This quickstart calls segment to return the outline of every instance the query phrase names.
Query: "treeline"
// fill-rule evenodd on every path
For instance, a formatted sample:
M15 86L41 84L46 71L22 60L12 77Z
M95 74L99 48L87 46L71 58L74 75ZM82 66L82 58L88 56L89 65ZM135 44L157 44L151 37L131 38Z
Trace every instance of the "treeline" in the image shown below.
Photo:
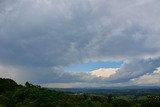
M121 99L111 95L103 96L97 96L84 94L80 95L76 95L67 93L49 90L48 89L33 85L27 82L26 82L25 86L19 85L14 81L10 79L6 79L0 78L0 107L160 107L160 95L152 96L146 96L146 99L136 100L126 101L128 100Z

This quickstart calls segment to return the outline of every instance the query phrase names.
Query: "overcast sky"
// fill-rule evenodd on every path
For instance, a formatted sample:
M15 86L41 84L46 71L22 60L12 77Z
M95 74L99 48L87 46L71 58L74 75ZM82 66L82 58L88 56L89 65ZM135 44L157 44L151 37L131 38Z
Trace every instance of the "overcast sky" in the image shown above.
M0 0L0 77L11 78L15 80L19 83L23 83L27 81L47 87L100 87L117 86L140 85L151 85L160 86L160 6L160 0ZM111 68L116 70L112 75L105 77L98 76L97 72L99 73L106 72L104 73L110 72ZM96 70L96 75L92 75L92 71Z

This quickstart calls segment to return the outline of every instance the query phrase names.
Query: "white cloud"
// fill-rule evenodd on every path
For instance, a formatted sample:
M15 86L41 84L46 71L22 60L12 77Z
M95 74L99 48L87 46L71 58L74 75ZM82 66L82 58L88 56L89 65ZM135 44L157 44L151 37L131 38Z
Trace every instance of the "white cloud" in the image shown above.
M94 70L90 72L92 76L93 75L98 77L107 78L111 76L111 75L115 74L118 69L119 68L99 68L101 69Z

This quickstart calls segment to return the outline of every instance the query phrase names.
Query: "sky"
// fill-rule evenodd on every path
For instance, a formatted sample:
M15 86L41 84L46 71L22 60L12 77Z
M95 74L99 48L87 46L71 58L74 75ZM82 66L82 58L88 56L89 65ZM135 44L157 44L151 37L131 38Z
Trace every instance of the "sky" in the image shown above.
M73 71L83 72L81 71L87 72L95 70L101 68L119 68L123 63L123 61L98 61L94 62L90 62L86 63L75 64L67 66L63 69L66 71L72 71L75 72Z
M0 77L13 79L17 82L23 84L27 81L36 84L46 87L59 88L66 88L81 87L79 88L91 87L95 88L121 86L132 86L136 85L143 86L160 86L160 23L160 13L159 15L160 7L160 0L0 0Z

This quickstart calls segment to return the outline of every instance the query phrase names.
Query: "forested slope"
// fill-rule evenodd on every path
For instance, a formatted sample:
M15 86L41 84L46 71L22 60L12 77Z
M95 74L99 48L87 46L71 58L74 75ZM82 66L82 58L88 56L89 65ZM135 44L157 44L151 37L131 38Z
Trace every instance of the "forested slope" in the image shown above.
M19 85L14 81L10 79L6 79L0 78L0 107L160 107L160 95L152 96L146 96L146 99L137 100L129 101L122 99L118 98L115 96L113 97L112 95L102 96L86 95L88 94L76 95L71 93L67 93L55 91L50 90L45 88L41 88L40 86L36 86L26 82L25 86Z

